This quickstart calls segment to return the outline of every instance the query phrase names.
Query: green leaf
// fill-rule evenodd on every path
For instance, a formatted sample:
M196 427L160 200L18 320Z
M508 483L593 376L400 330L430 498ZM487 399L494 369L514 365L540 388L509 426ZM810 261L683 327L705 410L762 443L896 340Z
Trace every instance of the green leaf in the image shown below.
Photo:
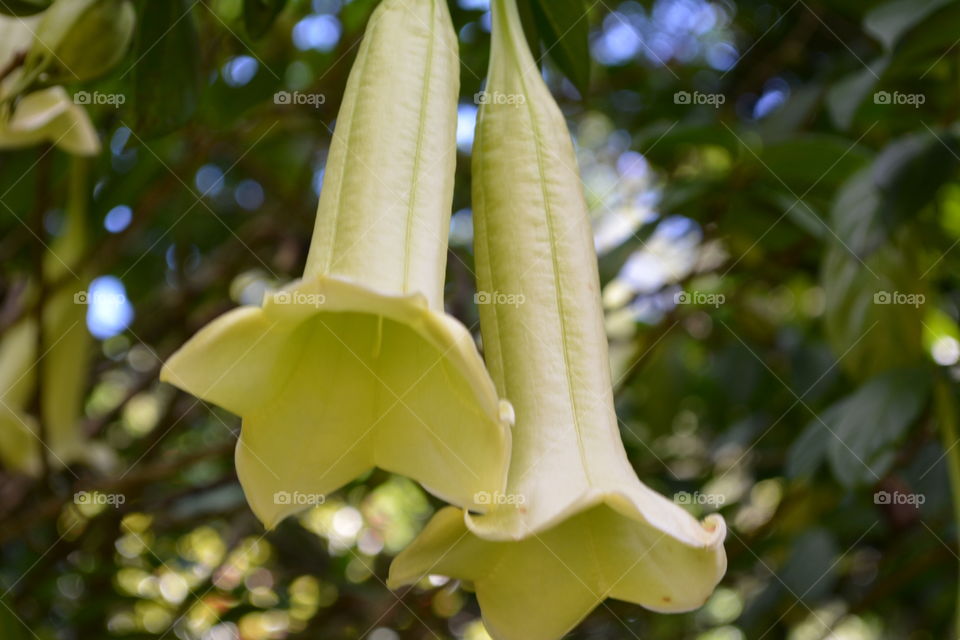
M144 4L138 37L134 72L138 135L145 137L155 137L171 132L186 123L196 111L201 83L201 72L199 66L199 40L190 2L186 0L170 0L163 2L148 2Z
M876 158L869 169L860 171L848 180L838 192L832 211L833 228L840 240L854 253L862 258L868 256L894 234L901 225L913 219L918 212L933 201L941 187L956 175L960 159L960 145L954 133L925 131L900 138L889 144Z
M586 96L589 88L590 60L588 45L589 29L588 10L583 0L530 0L530 8L536 24L537 31L545 47L546 52L576 87L582 96ZM535 55L537 49L532 49Z
M960 4L952 0L944 6L942 2L920 20L914 23L901 34L894 47L895 65L905 78L911 81L919 74L921 78L926 76L936 64L952 60L949 55L957 41L957 24L960 19Z
M927 16L952 0L897 0L882 5L869 12L864 19L863 25L865 31L879 40L888 49L892 48L903 35Z
M634 135L637 146L647 149L645 155L652 160L660 162L676 161L677 157L686 153L692 148L711 146L723 148L732 154L740 145L737 135L725 128L703 124L681 124L675 125L673 121L663 121L639 129Z
M286 0L244 0L244 22L247 33L252 38L257 39L263 36L273 24L276 18L286 5Z
M839 190L834 201L831 213L832 227L839 241L844 244L849 251L861 258L866 257L878 248L888 238L888 232L877 213L881 204L880 195L873 180L871 169L865 169L852 176Z
M915 246L904 238L897 244L884 246L862 262L840 243L831 244L820 271L826 299L825 313L826 333L832 349L841 360L841 366L856 378L864 378L892 367L914 365L923 359L921 328L924 309L922 304L888 303L894 294L902 301L925 300L926 290L912 256L917 252Z
M790 555L782 568L778 572L784 586L790 593L799 594L798 599L811 604L817 602L831 592L838 576L837 559L841 552L833 533L826 529L818 527L802 534L792 541Z
M813 237L822 238L827 234L826 224L821 217L805 199L797 200L793 195L780 192L772 196L773 203L784 211L789 219L800 228L806 231Z
M955 135L949 132L922 131L899 139L888 145L877 158L873 167L873 179L881 194L879 211L880 217L889 228L911 218L933 200L941 186L956 176L960 157L960 143Z
M801 134L785 141L764 147L760 157L770 170L799 195L815 187L835 187L847 179L853 172L862 167L869 158L869 154L860 146L846 138L822 134Z
M834 353L842 358L841 365L856 377L863 378L890 368L914 365L922 359L921 333L926 287L916 260L918 249L909 228L891 228L879 213L883 201L881 193L874 183L872 170L868 167L853 175L839 192L831 212L831 232L826 236L831 242L821 267L821 277L826 297L825 323L827 336ZM908 296L890 302L896 293Z
M368 21L371 13L378 6L379 0L354 0L342 7L339 17L344 29L344 33L353 33L361 30Z
M789 447L785 468L787 478L811 478L826 457L829 440L832 436L824 424L835 424L838 418L840 406L835 405L820 413L820 419L813 418Z
M893 446L899 441L918 417L926 405L930 394L930 377L922 368L891 370L873 378L851 395L839 401L829 415L831 422L824 421L833 433L828 441L827 456L834 474L843 485L849 487L877 482L890 468L893 458Z
M872 62L868 67L847 76L832 87L827 93L827 107L833 121L841 129L846 129L850 127L862 103L873 90L885 71L890 61L889 57L882 57Z
M3 605L0 609L0 635L7 640L20 640L25 637L24 630L29 628L25 627L25 623L18 620L11 610Z

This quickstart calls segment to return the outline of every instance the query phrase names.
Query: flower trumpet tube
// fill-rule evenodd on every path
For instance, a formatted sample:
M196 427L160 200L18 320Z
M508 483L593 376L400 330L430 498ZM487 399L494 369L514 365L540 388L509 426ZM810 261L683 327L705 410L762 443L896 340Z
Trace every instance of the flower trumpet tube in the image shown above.
M499 394L513 404L516 420L508 485L505 494L490 496L491 509L481 516L450 507L440 511L415 541L397 557L391 568L390 582L393 587L418 581L427 573L447 575L473 582L488 631L501 640L549 640L561 637L607 596L629 601L659 612L681 612L700 607L712 592L726 568L724 519L715 514L700 523L676 504L641 484L627 459L614 410L595 252L572 144L562 114L544 84L526 44L514 0L495 0L488 94L514 96L515 100L489 101L481 107L473 153L475 244L479 291L497 292L517 304L489 304L481 307L481 325L487 362Z
M475 496L504 488L510 452L509 424L469 331L443 311L442 294L453 187L459 66L455 33L444 0L384 0L372 15L349 78L328 157L313 238L303 278L265 298L263 306L241 308L225 314L200 331L166 363L161 378L244 418L235 457L238 474L252 509L268 528L375 466L413 478L437 496L462 507L485 509Z

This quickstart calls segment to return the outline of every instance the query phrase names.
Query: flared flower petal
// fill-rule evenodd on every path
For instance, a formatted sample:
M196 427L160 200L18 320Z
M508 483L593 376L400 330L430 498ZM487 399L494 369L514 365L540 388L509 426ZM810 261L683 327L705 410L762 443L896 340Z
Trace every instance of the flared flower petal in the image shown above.
M509 449L508 427L498 421L499 403L468 330L447 316L430 310L422 296L388 296L342 280L322 276L297 282L268 297L263 308L247 307L231 311L204 328L165 364L162 379L244 417L236 455L238 474L253 510L268 527L311 504L311 496L326 495L375 466L415 478L436 495L452 503L482 509L474 498L504 485Z
M479 289L492 302L480 308L486 359L500 396L512 402L516 417L510 473L505 494L489 496L490 510L483 515L454 510L442 510L415 541L396 558L389 577L392 587L414 582L429 572L473 581L486 625L497 640L550 640L559 638L607 596L627 600L656 611L675 612L698 608L712 592L727 567L722 545L726 528L719 514L699 522L681 508L641 483L626 457L615 415L594 248L572 145L563 117L542 79L525 42L514 0L495 0L492 51L486 92L507 99L491 99L481 107L473 153L475 245Z
M346 89L329 154L314 233L304 277L267 298L261 308L235 309L204 328L167 362L161 378L244 418L236 455L237 472L253 511L269 528L375 466L412 477L437 496L457 505L484 510L475 496L504 488L510 453L509 425L500 416L500 403L469 331L443 311L443 287L456 150L455 139L459 65L456 39L445 2L426 0L384 0L372 15Z
M518 541L492 542L481 539L467 529L461 510L451 507L439 511L412 545L400 554L391 567L389 585L396 586L416 582L428 574L447 575L473 582L486 626L495 639L549 640L562 637L608 596L666 613L681 612L698 608L706 601L725 568L725 556L714 551L725 532L723 520L716 515L706 520L705 528L716 527L695 546L602 504L579 511L560 525Z
M87 112L73 102L62 87L56 86L30 93L21 98L11 114L5 117L0 112L0 148L18 148L48 142L55 145L72 154L85 156L98 154L101 147L99 139Z

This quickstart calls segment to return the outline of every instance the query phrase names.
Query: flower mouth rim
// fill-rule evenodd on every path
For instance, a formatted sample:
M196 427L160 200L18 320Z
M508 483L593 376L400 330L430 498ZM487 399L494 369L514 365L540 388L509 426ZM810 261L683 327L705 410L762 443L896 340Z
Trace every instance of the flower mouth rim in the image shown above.
M206 354L215 349L224 333L234 329L234 322L260 317L255 330L274 332L274 342L282 346L305 323L325 314L355 314L379 316L414 333L439 355L456 374L456 392L475 408L478 428L491 443L495 458L489 461L499 470L489 473L494 481L487 487L488 479L484 473L483 489L493 491L505 488L512 446L510 425L501 414L500 401L471 334L465 326L453 317L429 307L426 297L419 293L405 294L385 293L343 278L321 275L296 280L266 295L261 306L242 306L232 309L204 327L165 362L160 375L161 380L224 408L245 420L254 415L259 401L252 400L249 406L227 406L216 397L212 387L204 391L201 384L190 376L192 366L203 366ZM450 488L414 477L429 493L450 503L469 508L484 508L463 496L473 495L474 487L462 495L451 494ZM248 503L262 522L271 529L294 511L283 514L265 512L254 507L255 500L247 499ZM413 476L375 456L370 465L409 477ZM458 415L449 415L450 427L456 430ZM238 441L237 456L243 446L245 424ZM460 456L469 456L471 451L463 451Z
M600 506L606 506L623 517L635 522L640 526L650 527L691 547L708 550L722 549L726 534L726 521L720 513L712 513L698 521L681 508L649 489L649 497L658 501L662 498L665 509L680 510L678 516L686 522L682 529L675 523L663 522L649 517L649 512L655 509L655 505L644 506L638 495L632 495L627 490L591 488L569 501L565 507L525 531L519 530L517 526L506 526L501 522L491 519L491 524L486 525L481 521L492 516L464 511L464 520L471 533L484 540L495 542L516 542L560 526L570 518ZM522 518L514 521L522 524ZM645 487L638 479L638 485Z

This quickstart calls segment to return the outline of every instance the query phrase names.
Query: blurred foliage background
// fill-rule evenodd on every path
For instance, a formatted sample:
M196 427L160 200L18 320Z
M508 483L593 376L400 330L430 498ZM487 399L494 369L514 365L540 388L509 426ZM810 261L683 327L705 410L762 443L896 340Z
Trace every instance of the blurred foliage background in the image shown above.
M728 519L729 574L700 611L665 617L613 600L597 609L570 638L937 640L950 636L957 603L957 536L951 487L960 488L957 393L960 355L960 139L960 3L941 0L856 1L661 0L525 2L530 35L573 132L595 231L623 439L641 480L700 515L717 509ZM238 304L257 304L264 291L298 277L302 269L339 99L374 0L116 0L100 17L78 20L59 45L36 49L37 15L16 38L10 17L0 23L0 454L0 634L5 640L99 638L263 639L272 638L487 638L470 587L434 576L411 590L392 594L383 583L390 558L416 534L439 503L407 480L376 471L267 534L247 509L231 461L240 420L157 382L158 364L207 321ZM475 329L468 157L489 44L489 8L485 0L450 0L463 59L457 175L446 300L449 310ZM27 15L45 8L48 0L0 0L0 12Z

